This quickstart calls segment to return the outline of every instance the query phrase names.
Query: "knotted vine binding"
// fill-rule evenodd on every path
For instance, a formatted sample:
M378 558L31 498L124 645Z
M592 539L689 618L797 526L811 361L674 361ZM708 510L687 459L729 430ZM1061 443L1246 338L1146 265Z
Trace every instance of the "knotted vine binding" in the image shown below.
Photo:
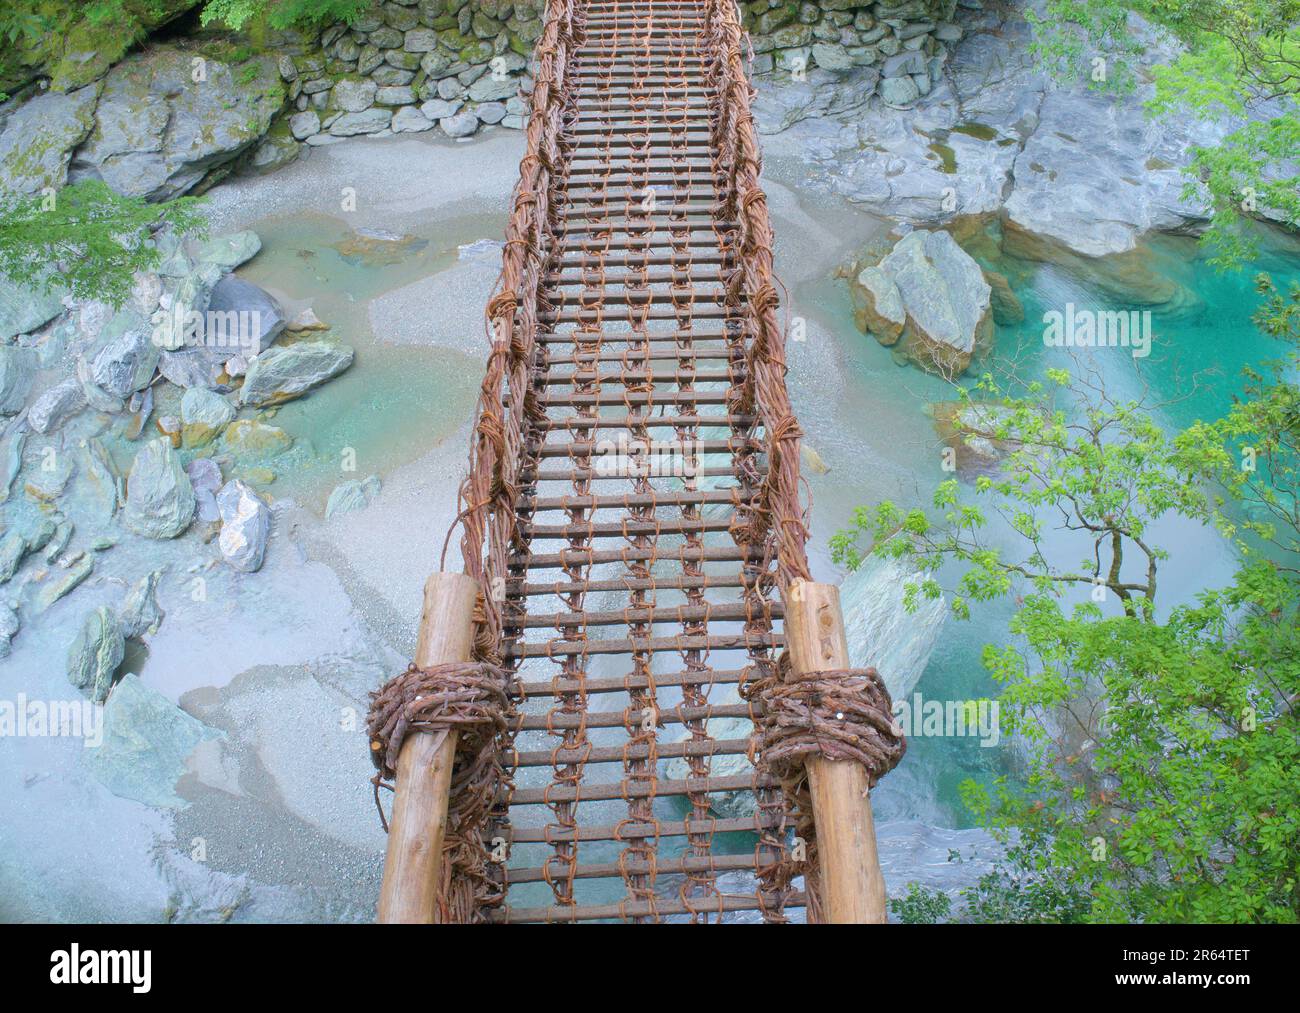
M411 732L458 733L443 850L442 885L439 894L439 921L463 922L481 920L483 910L500 904L505 888L484 844L481 832L491 811L514 786L502 764L515 712L506 671L488 662L472 661L421 668L413 664L372 695L367 724L372 760L378 771L373 779L375 799L385 831L389 828L378 798L380 787L393 789L402 745Z
M794 806L796 836L805 843L804 863L786 861L763 870L762 876L774 890L786 889L797 875L804 875L812 920L820 920L815 826L806 761L813 758L861 763L867 771L869 788L899 763L906 752L906 738L892 715L892 702L885 684L874 668L835 669L792 676L790 654L786 652L741 688L744 698L758 704L748 754L755 766L773 776Z
M757 750L773 775L783 782L800 776L808 758L858 762L866 768L871 788L900 762L906 750L906 738L892 716L892 702L883 681L872 667L813 672L796 678L780 677L789 664L784 654L776 666L776 677L754 685L763 703L763 714L756 726Z

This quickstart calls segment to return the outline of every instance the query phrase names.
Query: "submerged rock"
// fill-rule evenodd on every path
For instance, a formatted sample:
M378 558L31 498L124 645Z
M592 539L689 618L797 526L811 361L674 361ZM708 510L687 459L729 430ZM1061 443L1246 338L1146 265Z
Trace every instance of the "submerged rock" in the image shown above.
M1196 296L1160 270L1150 247L1138 242L1130 249L1101 256L1082 254L1057 237L1036 233L1023 227L1015 219L1007 219L1002 227L1002 252L1010 256L1025 260L1059 265L1087 286L1120 303L1139 306L1195 305Z
M44 612L72 591L90 575L94 568L94 555L88 552L76 560L60 575L50 578L41 587L34 600L34 611L39 614Z
M966 370L977 351L991 343L993 327L990 289L978 264L958 246L949 233L915 230L902 238L876 268L863 269L852 288L858 317L885 346L900 342L904 355L926 369L952 379Z
M292 332L319 331L330 330L329 325L320 320L313 308L307 307L300 312L288 323L287 329Z
M200 743L219 735L144 684L137 675L127 673L109 695L103 714L104 732L102 745L87 752L86 764L95 777L114 794L160 808L182 808L187 804L175 794L175 784L186 771L186 759Z
M884 680L892 698L896 700L908 694L921 678L940 635L948 613L947 601L943 596L933 599L917 594L915 611L908 612L904 600L904 584L919 584L926 578L901 561L871 555L853 572L846 577L839 589L851 662L856 667L874 667Z
M250 229L221 236L207 241L198 251L197 260L202 263L212 264L226 271L232 271L255 256L260 251L262 244L259 236Z
M351 347L321 342L303 342L293 345L270 348L251 361L240 391L240 404L258 406L278 404L295 398L346 370L353 361L354 353Z
M818 451L805 442L800 444L800 455L802 467L810 473L816 475L824 475L829 473L831 469L825 462Z
M167 614L158 603L158 583L162 580L163 570L152 570L137 581L122 601L122 612L118 624L123 636L129 640L152 635L157 632Z
M957 474L964 477L992 474L997 471L998 462L1012 449L1008 441L997 437L998 430L1013 410L1001 405L966 401L940 402L933 406L936 432L945 445L954 451Z
M366 508L379 494L381 486L379 477L373 475L362 481L355 480L342 483L332 491L327 501L326 512L326 519L349 512Z
M244 572L254 572L261 568L271 527L271 513L267 504L245 482L235 479L227 483L216 496L222 524L219 540L219 548L225 561L235 569Z
M1024 322L1025 314L1023 305L1012 289L1008 278L1000 272L984 269L984 277L991 290L991 303L995 323L1004 326L1014 326Z
M113 678L124 657L125 643L117 618L109 607L100 607L86 615L80 631L70 648L67 661L67 676L72 685L86 692L94 702L101 703L106 700L112 687Z
M254 419L240 419L230 424L223 433L222 444L225 449L241 458L249 460L258 460L276 456L288 450L292 445L293 439L284 429L264 423Z
M160 539L174 538L185 530L193 519L196 503L193 487L178 455L167 438L159 438L146 443L137 454L128 479L124 521L131 530L145 537Z

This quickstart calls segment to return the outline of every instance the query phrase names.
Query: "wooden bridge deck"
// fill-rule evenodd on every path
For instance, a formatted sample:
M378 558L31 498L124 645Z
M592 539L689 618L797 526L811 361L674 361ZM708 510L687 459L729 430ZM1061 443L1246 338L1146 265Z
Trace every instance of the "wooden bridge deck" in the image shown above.
M707 72L710 50L704 2L576 2L581 31L569 59L565 157L552 184L556 226L548 239L533 374L541 409L523 435L529 458L546 459L526 472L515 503L530 545L513 559L520 583L511 585L504 655L517 664L527 699L512 761L510 896L492 918L513 921L658 918L695 913L701 919L761 907L754 869L778 857L785 813L780 794L747 763L749 706L735 692L750 663L781 645L779 601L772 601L773 563L759 548L738 546L729 531L758 495L764 458L752 420L728 415L728 395L744 377L749 329L742 299L730 298L724 285L738 265L738 224L724 215L725 176L714 155L712 133L719 92ZM749 817L718 818L756 805L763 808Z

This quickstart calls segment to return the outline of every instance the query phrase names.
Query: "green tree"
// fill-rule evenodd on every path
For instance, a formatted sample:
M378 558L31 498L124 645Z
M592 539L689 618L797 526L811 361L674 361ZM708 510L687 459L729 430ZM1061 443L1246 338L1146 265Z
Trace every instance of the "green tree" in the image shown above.
M218 23L237 30L251 24L264 24L272 28L281 29L299 25L318 25L323 23L344 21L351 22L373 6L374 0L207 0L201 15L204 24Z
M952 480L939 487L931 510L902 510L890 503L858 510L832 543L834 557L852 568L869 552L910 557L925 573L957 572L950 591L957 616L968 617L973 604L1011 596L1016 604L1006 643L984 647L983 664L1000 686L1004 730L1017 734L1028 755L1021 780L964 786L965 798L982 822L1014 845L1004 865L967 897L969 917L1001 920L1300 921L1300 728L1295 710L1300 694L1300 546L1296 450L1300 429L1296 376L1300 288L1283 296L1262 281L1261 326L1290 345L1285 359L1248 375L1244 396L1222 420L1169 436L1152 420L1154 405L1111 398L1095 374L1051 373L1050 383L1011 397L987 377L975 386L990 437L1009 452L997 476L979 478L971 490ZM1173 515L1214 524L1241 549L1242 564L1232 583L1175 608L1160 608L1160 567L1169 554L1152 536L1154 521ZM942 593L939 578L930 575L903 589L907 599ZM1085 552L1077 563L1060 558L1060 538L1075 539Z
M1148 108L1154 115L1191 115L1207 120L1242 118L1218 145L1194 148L1185 195L1193 200L1208 197L1211 226L1206 237L1218 265L1232 265L1253 254L1256 240L1246 220L1259 214L1292 227L1300 225L1300 35L1300 0L1050 0L1041 18L1030 13L1037 26L1036 50L1059 77L1084 77L1102 87L1131 89L1139 78L1152 77L1156 87ZM1176 56L1161 63L1161 52L1147 45L1148 35L1133 30L1131 15L1140 16L1177 45ZM1108 70L1102 82L1091 72L1096 56L1106 57ZM1261 110L1255 118L1243 120L1252 105Z
M198 198L181 198L159 205L117 195L101 181L87 181L69 186L50 197L0 194L0 273L15 282L47 290L66 290L79 299L99 299L119 306L130 294L134 274L157 266L160 254L150 238L165 227L182 234L205 229Z

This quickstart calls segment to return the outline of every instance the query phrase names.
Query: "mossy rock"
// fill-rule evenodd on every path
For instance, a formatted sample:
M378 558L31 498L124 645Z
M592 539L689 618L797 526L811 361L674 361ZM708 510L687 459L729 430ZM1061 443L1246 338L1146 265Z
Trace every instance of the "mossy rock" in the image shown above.
M0 48L0 92L12 93L40 77L49 77L55 90L64 91L81 87L100 78L133 47L139 38L201 4L204 0L127 0L122 5L124 16L92 24L86 18L86 4L80 0L42 0L37 14L45 23L45 30L5 42Z

